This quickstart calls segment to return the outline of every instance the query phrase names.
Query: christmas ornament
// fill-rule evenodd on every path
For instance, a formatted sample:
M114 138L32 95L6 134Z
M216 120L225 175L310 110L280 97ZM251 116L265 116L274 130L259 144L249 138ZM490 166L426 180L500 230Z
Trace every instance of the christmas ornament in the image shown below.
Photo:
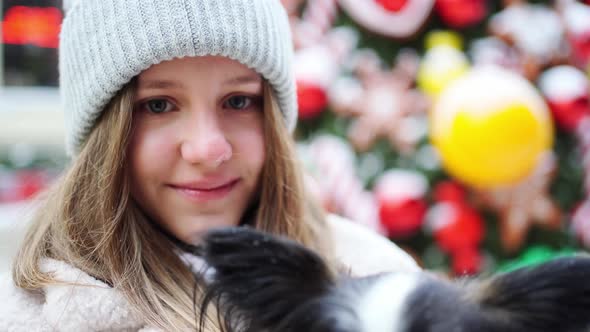
M340 5L352 19L365 28L378 34L397 39L405 39L415 35L426 22L432 10L434 4L434 0L406 0L403 4L391 6L388 9L385 1L367 0L339 0ZM399 7L399 10L390 10Z
M542 69L554 63L564 61L567 57L566 48L564 44L564 29L559 16L553 9L542 5L529 4L521 0L506 1L507 5L502 11L495 14L490 18L488 27L492 34L513 46L522 60L518 62L524 65L522 70L527 78L534 81Z
M549 151L542 155L536 168L530 176L519 184L508 187L479 191L477 195L480 204L484 207L493 209L499 213L501 243L506 252L513 253L522 247L528 231L533 223L552 229L559 229L561 222L561 211L550 197L549 188L555 174L557 165L556 157Z
M428 181L423 175L415 171L398 169L386 171L377 181L374 190L379 206L379 214L381 223L386 230L389 237L396 238L407 237L413 235L421 229L427 206L425 199L425 195L428 189Z
M572 248L567 248L556 250L546 246L540 245L536 246L532 246L528 248L516 259L503 264L498 270L500 272L505 273L527 267L538 265L560 257L570 256L576 253Z
M464 74L468 70L469 66L468 60L461 50L462 40L457 34L451 32L439 31L430 33L426 38L426 44L427 50L420 66L417 76L417 81L418 87L430 97L434 99L453 81Z
M324 202L324 206L331 212L337 212L341 207L339 203L342 199L343 195L340 191L334 189L340 184L347 182L356 183L360 181L349 181L348 178L354 178L356 160L356 156L347 142L338 137L330 135L321 135L312 139L307 146L305 152L311 173L320 186L320 192Z
M302 6L305 1L303 0L280 0L288 15L290 24L293 42L295 49L300 48L299 41L300 37L299 28L299 24L301 23L300 12Z
M462 204L467 201L467 194L465 188L458 183L451 180L441 181L442 182L437 183L433 191L433 197L436 202L448 202Z
M590 199L586 199L572 212L571 227L573 232L578 241L587 248L590 248Z
M438 99L430 116L431 131L430 135L432 143L439 151L445 168L452 176L464 183L477 188L490 188L518 183L529 175L538 164L540 156L552 146L553 132L551 117L545 102L532 85L522 77L498 67L487 67L474 69L450 85Z
M428 232L433 234L435 241L442 250L450 254L457 254L464 250L470 250L478 247L485 235L485 229L483 221L478 212L466 203L448 202L437 202L428 210L426 218L426 227Z
M584 74L576 68L563 66L549 70L540 80L540 86L551 106L554 115L563 128L574 133L578 141L581 163L584 170L584 188L586 197L572 213L571 222L571 228L574 234L581 244L590 247L590 123L590 103L589 99L590 89L588 80Z
M364 189L364 185L356 173L356 155L348 143L340 137L329 135L321 135L314 138L306 146L300 146L300 153L305 161L312 177L315 181L314 190L319 197L325 209L329 212L337 214L364 225L377 232L384 234L385 232L379 220L377 200L376 202L373 193Z
M586 67L590 65L590 5L585 4L572 0L562 0L557 3L558 10L560 13L565 26L566 33L571 49L571 56L572 64L582 69L588 68Z
M309 26L308 31L307 40L312 41L319 41L324 34L331 28L337 16L338 10L336 0L314 0L309 2L308 0L302 16L304 25Z
M356 58L355 72L360 82L357 86L361 87L362 92L350 93L332 92L331 106L339 115L355 117L349 129L348 137L357 151L366 151L370 149L379 137L387 138L394 148L403 153L412 152L419 140L426 136L427 131L426 110L428 102L422 94L415 90L411 89L419 61L416 54L408 50L402 50L398 55L394 68L390 70L384 70L378 56L369 52L359 53ZM346 94L349 97L337 98Z
M320 114L326 107L328 103L328 99L327 94L324 88L318 84L310 83L303 81L299 81L297 84L297 93L299 114L299 118L305 120L314 118Z
M484 262L484 258L480 251L476 248L467 248L459 251L451 255L452 263L452 268L455 276L470 276L479 273L482 269Z
M436 0L435 9L438 15L446 25L452 28L459 29L475 25L481 22L487 15L488 10L486 0Z
M321 42L325 36L330 30L338 14L338 9L336 0L314 0L306 1L301 17L299 17L300 8L303 6L305 1L301 0L281 0L289 15L291 24L292 36L295 48L297 49L309 47L317 44Z
M557 125L566 130L572 133L579 125L581 120L586 117L590 116L590 82L584 73L575 67L569 66L557 66L546 71L540 76L539 85L541 91L545 97L550 108Z
M469 51L470 57L473 62L473 66L496 65L515 72L526 77L527 73L526 64L518 51L513 47L500 38L490 36L484 38L476 39L471 43Z
M463 39L460 34L453 31L447 30L435 30L430 32L426 35L425 44L425 49L428 50L440 46L447 46L459 50L463 49Z
M426 227L427 231L433 235L438 246L444 251L450 255L453 272L456 276L477 274L483 267L483 256L478 248L485 235L485 227L482 219L476 210L469 205L465 188L450 179L437 183L433 191L433 198L436 203L428 210Z
M351 51L356 46L358 36L354 31L348 28L339 28L331 31L325 38L324 43L315 45L298 51L295 55L294 60L294 67L297 85L299 116L302 119L311 119L319 115L326 107L328 103L328 89L339 76L343 62Z
M579 146L581 154L582 164L585 171L584 174L584 188L586 196L585 200L575 209L572 215L572 229L575 235L583 245L590 248L590 167L590 116L586 116L581 119L575 133L579 142Z

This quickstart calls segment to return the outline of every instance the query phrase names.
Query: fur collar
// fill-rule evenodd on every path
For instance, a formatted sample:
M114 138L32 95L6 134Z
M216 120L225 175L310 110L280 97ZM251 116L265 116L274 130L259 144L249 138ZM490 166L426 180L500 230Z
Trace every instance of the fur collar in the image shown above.
M156 331L146 327L138 318L127 301L118 291L78 269L63 262L45 258L41 263L42 272L52 273L57 279L67 283L75 283L77 286L65 285L53 285L45 287L41 292L35 293L16 288L10 278L5 276L0 279L0 331L140 331Z

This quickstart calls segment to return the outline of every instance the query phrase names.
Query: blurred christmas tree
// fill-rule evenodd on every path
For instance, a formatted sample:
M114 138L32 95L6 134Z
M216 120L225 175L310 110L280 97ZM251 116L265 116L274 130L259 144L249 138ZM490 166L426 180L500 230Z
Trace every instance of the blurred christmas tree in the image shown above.
M411 253L427 268L441 269L459 275L532 263L584 248L590 244L590 89L590 4L571 0L529 3L515 0L504 3L476 0L282 0L291 15L296 50L295 63L298 85L300 120L296 135L304 161L313 178L310 183L327 209L350 218L386 235Z

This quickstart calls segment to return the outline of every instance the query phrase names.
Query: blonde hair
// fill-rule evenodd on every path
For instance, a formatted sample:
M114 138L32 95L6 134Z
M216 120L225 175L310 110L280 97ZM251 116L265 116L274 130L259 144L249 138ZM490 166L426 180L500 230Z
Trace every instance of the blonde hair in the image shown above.
M62 260L107 283L122 293L147 324L167 330L179 330L196 329L198 320L194 292L202 290L194 275L178 256L178 247L144 216L131 197L126 154L131 136L135 85L134 81L122 89L105 109L73 164L51 190L46 193L43 203L36 213L13 267L13 278L17 286L29 290L38 290L47 285L61 282L40 271L39 264L44 257ZM260 199L253 223L260 230L289 237L329 258L331 249L324 234L327 230L322 211L305 193L301 168L297 162L292 139L281 122L281 114L271 86L264 84L264 132L267 149L261 184ZM217 323L208 318L205 330L218 331Z

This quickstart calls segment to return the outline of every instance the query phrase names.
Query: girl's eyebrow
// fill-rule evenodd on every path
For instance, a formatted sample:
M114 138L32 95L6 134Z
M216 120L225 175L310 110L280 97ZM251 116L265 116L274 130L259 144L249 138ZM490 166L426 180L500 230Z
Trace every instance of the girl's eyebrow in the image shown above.
M174 81L162 80L150 80L152 81L140 82L139 87L141 89L145 89L149 90L152 89L156 90L161 89L167 89L174 88L181 89L183 86L183 84L179 82Z
M259 84L262 82L262 78L257 74L246 74L248 75L243 75L235 77L233 77L227 80L222 84L226 85L230 85L251 84Z
M139 88L148 90L169 89L175 88L177 89L181 89L185 86L181 83L176 81L164 80L149 80L139 83ZM240 76L233 77L225 81L222 85L230 85L253 84L259 84L263 81L259 74L248 74Z

